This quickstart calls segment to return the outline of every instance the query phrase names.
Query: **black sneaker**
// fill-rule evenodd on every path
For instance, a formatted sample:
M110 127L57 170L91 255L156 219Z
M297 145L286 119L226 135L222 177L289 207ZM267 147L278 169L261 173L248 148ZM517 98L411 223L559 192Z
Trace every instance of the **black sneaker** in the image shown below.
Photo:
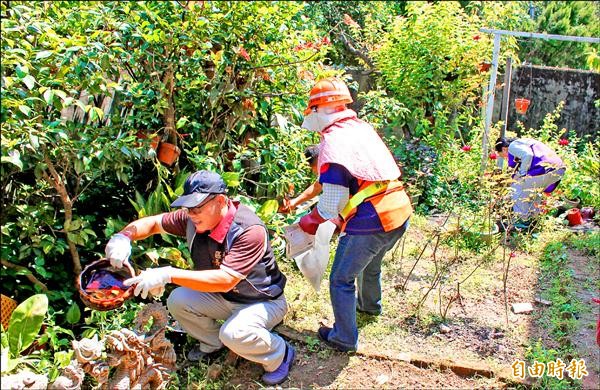
M379 316L383 313L380 311L370 311L362 310L357 307L356 311L359 313L360 313L371 316Z
M193 362L202 362L207 364L211 363L217 359L223 352L224 348L222 348L212 352L205 352L200 350L200 345L196 344L187 354L187 360Z
M356 348L349 348L330 341L328 339L329 334L332 330L332 328L324 326L321 326L318 331L318 338L331 348L336 350L340 352L356 352Z

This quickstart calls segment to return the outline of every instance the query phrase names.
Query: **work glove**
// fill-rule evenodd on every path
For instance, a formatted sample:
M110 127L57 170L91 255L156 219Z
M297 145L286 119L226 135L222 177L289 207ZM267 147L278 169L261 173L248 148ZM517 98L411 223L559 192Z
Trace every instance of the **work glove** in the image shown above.
M292 211L293 209L290 199L286 198L285 197L282 201L282 203L278 210L278 212L283 213L288 213Z
M110 260L111 266L118 268L122 268L123 264L128 262L128 259L131 254L131 242L129 238L123 234L119 233L112 236L105 248L105 257Z
M303 231L311 235L315 235L318 227L322 223L327 220L321 216L318 211L317 207L314 207L310 213L303 216L300 220L299 225Z
M124 286L129 286L137 284L134 290L134 295L138 296L139 294L144 300L148 295L159 296L163 294L165 285L171 282L171 275L174 268L169 266L165 267L147 269L143 271L137 276L124 281Z

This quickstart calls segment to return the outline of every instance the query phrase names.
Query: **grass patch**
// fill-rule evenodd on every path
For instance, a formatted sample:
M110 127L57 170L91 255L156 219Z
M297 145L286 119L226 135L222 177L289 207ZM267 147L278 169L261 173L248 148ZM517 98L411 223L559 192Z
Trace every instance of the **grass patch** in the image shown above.
M528 348L525 356L530 365L536 362L545 364L554 361L559 358L567 365L576 357L576 352L571 340L577 328L577 315L582 309L581 305L576 296L574 280L568 262L568 257L566 244L561 242L550 242L546 246L540 259L541 279L548 281L549 287L543 294L543 298L547 299L553 303L543 314L537 322L547 329L550 335L556 342L556 348L549 348L539 339L532 343ZM537 380L536 385L541 388L564 389L581 388L581 381L574 381L565 374L565 378L559 379L545 375Z

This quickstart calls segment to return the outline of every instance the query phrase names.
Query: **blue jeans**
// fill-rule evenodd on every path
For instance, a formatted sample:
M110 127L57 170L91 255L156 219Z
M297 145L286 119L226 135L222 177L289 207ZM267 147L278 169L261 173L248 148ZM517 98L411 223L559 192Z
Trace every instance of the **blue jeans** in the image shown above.
M358 283L359 309L376 314L381 312L381 263L385 253L393 247L403 235L409 224L409 220L400 227L392 231L367 235L346 235L340 238L330 276L330 294L335 320L333 329L328 336L328 341L346 348L356 350L358 345L358 331L356 321L356 312L357 304L355 280L358 276Z

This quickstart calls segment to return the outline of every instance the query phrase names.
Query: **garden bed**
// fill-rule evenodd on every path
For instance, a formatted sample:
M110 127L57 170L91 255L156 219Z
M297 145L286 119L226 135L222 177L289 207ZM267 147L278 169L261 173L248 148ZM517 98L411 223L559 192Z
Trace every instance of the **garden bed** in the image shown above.
M291 263L281 263L289 281L286 293L290 309L283 323L276 330L292 343L298 351L297 360L285 386L327 388L396 388L400 387L445 388L503 387L520 383L526 386L534 382L527 376L521 380L512 376L511 364L517 360L528 361L532 345L540 338L545 349L558 348L559 344L540 318L548 314L549 306L545 298L549 281L543 278L539 263L541 245L551 236L556 240L557 232L541 233L541 237L529 243L529 254L514 249L506 285L508 313L505 309L501 249L497 250L495 261L479 268L460 288L461 300L453 303L443 320L439 313L438 294L436 289L425 299L419 314L413 310L427 289L433 272L431 259L423 256L406 281L416 256L425 241L431 226L424 218L414 217L405 242L403 257L401 244L388 254L383 270L384 312L379 318L358 313L360 351L351 355L335 352L318 341L316 331L321 324L333 324L333 314L329 303L328 282L324 280L320 292L316 294ZM258 365L240 359L235 370L230 367L218 379L224 385L259 388L262 369ZM596 345L587 346L596 329L582 322L577 335L580 347L575 358L594 359L592 348ZM470 272L478 261L478 253L473 253L471 258L464 258L456 272ZM528 314L515 314L509 309L513 303L532 303L533 311ZM579 264L588 264L588 268L596 264L593 256L579 253L569 257ZM587 272L585 288L591 294L590 283L599 283L599 275ZM598 368L588 363L589 376L584 378L586 386ZM516 235L510 247L525 246L518 240L532 239ZM452 256L448 248L441 247L437 254L439 258ZM587 322L597 313L588 309L580 318ZM570 386L583 384L565 379L564 384ZM405 293L401 288L406 280Z

